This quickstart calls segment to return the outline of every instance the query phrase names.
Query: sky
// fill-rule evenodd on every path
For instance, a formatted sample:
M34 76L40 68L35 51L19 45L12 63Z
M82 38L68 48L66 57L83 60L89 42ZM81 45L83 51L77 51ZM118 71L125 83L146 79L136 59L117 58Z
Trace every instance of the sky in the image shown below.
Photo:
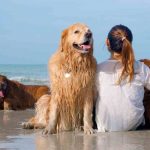
M105 44L105 40L109 31L114 25L121 24L128 26L131 30L133 34L133 46L135 53L136 59L146 58L150 58L150 0L82 0L0 0L0 64L47 64L49 58L57 49L60 39L61 32L66 28L72 24L79 22L87 24L93 32L94 40L94 55L99 63L100 62L110 57Z

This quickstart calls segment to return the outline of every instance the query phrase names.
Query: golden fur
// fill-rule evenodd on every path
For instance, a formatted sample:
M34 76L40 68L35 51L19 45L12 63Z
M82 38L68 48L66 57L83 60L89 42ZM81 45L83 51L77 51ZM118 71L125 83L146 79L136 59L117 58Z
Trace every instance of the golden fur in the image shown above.
M3 97L0 97L0 109L9 110L21 110L29 108L33 108L35 103L36 103L39 98L43 95L49 93L49 88L47 86L43 85L24 85L16 81L10 80L8 79L4 76L0 75L0 92L4 93L3 94ZM5 84L6 88L2 88L4 87Z
M56 53L52 57L49 62L49 67L51 86L51 95L45 95L40 98L36 105L36 116L30 120L26 123L22 123L24 128L45 128L43 134L51 133L55 133L60 131L71 130L75 130L75 128L81 128L81 126L84 126L84 132L89 134L93 133L92 126L92 116L93 104L94 88L96 69L96 61L93 55L93 41L91 32L87 26L83 24L78 23L71 26L67 29L62 32L62 35L60 45ZM90 38L88 46L83 44L81 44ZM91 44L91 47L86 51L84 50Z

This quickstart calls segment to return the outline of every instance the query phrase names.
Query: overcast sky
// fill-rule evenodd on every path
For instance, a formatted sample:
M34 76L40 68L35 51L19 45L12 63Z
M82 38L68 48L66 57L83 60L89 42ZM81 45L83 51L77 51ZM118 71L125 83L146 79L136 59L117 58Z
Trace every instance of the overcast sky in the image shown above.
M95 50L94 54L98 61L99 62L104 60L108 58L109 54L105 45L105 39L111 27L117 24L123 24L128 26L132 30L134 38L133 46L135 50L135 54L137 59L144 58L150 58L150 0L73 0L7 0L1 0L0 5L0 64L47 64L48 59L52 54L57 49L60 38L61 31L65 28L74 23L79 22L86 23L90 27L93 32L94 36L94 44Z

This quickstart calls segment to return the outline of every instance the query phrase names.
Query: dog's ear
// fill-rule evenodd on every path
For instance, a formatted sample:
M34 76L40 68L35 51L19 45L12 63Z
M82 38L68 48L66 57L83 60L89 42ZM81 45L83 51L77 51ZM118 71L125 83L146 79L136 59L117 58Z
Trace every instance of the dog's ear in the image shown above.
M150 67L150 59L141 59L140 61L142 62L149 67Z
M59 48L60 51L63 52L65 47L65 43L68 31L67 29L66 29L62 32L61 37Z

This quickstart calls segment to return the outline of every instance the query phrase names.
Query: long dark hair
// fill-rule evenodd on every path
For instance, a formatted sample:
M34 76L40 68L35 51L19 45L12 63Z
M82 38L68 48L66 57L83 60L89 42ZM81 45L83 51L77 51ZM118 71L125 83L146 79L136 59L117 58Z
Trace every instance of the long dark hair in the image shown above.
M118 82L120 83L123 78L127 75L129 76L129 81L130 83L133 78L134 74L134 59L135 61L132 45L133 36L131 30L127 27L123 25L117 25L113 27L108 34L108 38L110 45L109 49L113 52L115 52L121 55L121 60L123 67L121 75Z

